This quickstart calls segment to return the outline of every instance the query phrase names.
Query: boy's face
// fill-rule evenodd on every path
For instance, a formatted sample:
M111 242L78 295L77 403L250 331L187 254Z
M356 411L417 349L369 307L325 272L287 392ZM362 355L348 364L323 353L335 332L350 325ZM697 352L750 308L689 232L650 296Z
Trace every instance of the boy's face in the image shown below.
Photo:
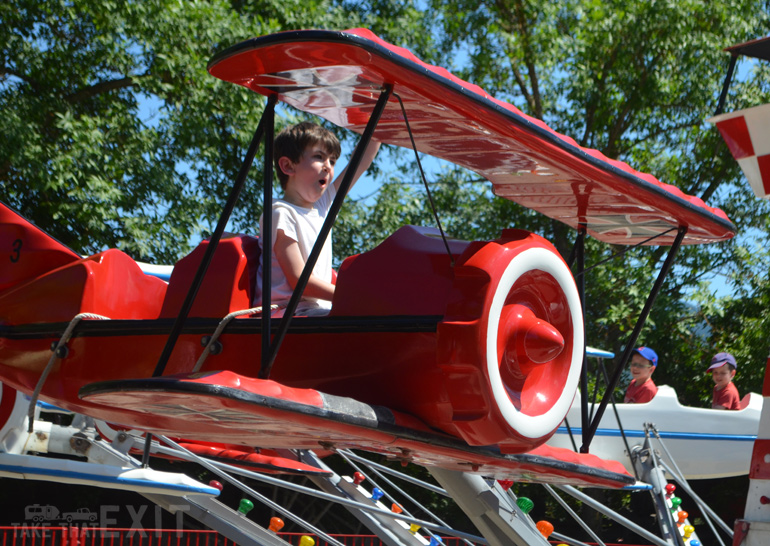
M319 200L329 186L334 180L334 167L337 158L329 154L321 144L307 146L298 162L294 163L287 157L280 158L279 166L288 176L288 181L285 190L285 199L291 203L306 208L311 208L313 204Z
M712 370L712 378L714 382L716 387L720 390L726 387L732 380L737 370L730 370L728 364L724 364L722 367L716 368Z
M630 370L632 377L636 380L636 384L640 384L643 383L649 379L654 371L654 367L651 362L637 353L633 353L630 364Z

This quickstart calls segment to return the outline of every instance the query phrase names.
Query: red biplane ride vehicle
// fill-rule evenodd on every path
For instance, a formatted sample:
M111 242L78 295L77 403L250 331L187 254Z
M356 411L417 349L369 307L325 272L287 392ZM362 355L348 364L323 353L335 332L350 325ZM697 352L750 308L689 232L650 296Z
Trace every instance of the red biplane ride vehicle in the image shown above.
M362 135L347 172L354 173L370 140L411 148L471 169L491 182L494 193L568 224L576 230L575 267L582 273L584 236L619 245L671 245L657 288L680 246L730 239L735 229L724 213L626 165L583 147L509 105L361 29L343 32L317 31L285 32L249 40L217 54L208 65L211 74L269 97L263 116L214 235L175 265L169 282L145 274L128 255L113 249L83 259L5 206L0 207L0 247L8 258L0 274L0 380L55 405L117 424L169 436L252 446L324 449L352 447L388 454L402 460L510 479L622 487L635 481L619 464L542 445L565 418L580 382L585 350L581 292L568 265L547 240L523 230L505 230L497 240L467 242L446 238L439 229L406 226L369 252L347 258L340 267L330 314L322 317L292 316L323 239L328 235L351 180L345 179L283 319L262 317L259 308L270 308L270 294L253 294L258 261L269 257L270 242L246 236L222 239L225 224L262 139L267 159L271 156L274 104L278 100ZM272 200L271 161L265 160L265 208ZM614 379L615 383L641 328L646 308Z

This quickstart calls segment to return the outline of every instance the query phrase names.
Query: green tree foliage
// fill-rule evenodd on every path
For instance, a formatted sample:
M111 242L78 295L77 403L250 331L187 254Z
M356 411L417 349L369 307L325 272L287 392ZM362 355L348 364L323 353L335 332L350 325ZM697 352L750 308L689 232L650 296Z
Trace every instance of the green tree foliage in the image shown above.
M416 21L420 14L408 3L389 2L347 3L322 0L177 2L168 0L122 1L55 0L48 2L17 0L0 5L0 42L3 64L0 74L0 104L4 113L0 122L0 199L77 251L86 254L117 246L139 260L176 261L203 230L212 229L260 117L264 102L260 96L212 77L205 71L208 60L217 52L249 37L297 28L344 28L365 25L411 47L427 39ZM259 213L259 182L249 182L231 223L233 231L253 228Z
M422 4L409 1L202 1L183 3L161 0L96 3L84 0L16 1L0 5L3 64L0 82L0 183L0 198L82 254L117 246L138 259L173 262L215 221L263 108L261 97L207 75L205 65L214 53L251 36L295 28L370 27L381 36L457 73L573 138L725 209L741 235L728 244L683 248L639 341L657 348L662 360L655 379L677 385L686 402L706 403L709 380L677 381L698 371L714 350L734 350L746 360L738 381L743 390L758 390L763 370L767 252L769 205L746 192L743 177L714 128L703 121L714 112L728 58L723 47L761 36L769 24L764 1L716 2L637 2L569 0L559 3L518 0L436 0ZM524 227L546 236L567 257L575 235L564 225L490 195L489 186L472 174L449 168L429 177L443 227L451 237L491 239L508 227ZM586 273L588 342L620 353L667 249L653 247L633 249ZM435 224L410 154L391 151L380 155L394 161L388 171L380 158L381 191L366 201L348 203L337 230L337 259L372 247L403 223ZM728 98L728 109L744 107L767 101L770 67L744 64ZM232 219L231 230L253 232L261 207L257 164ZM622 250L588 239L588 265L601 261ZM717 302L707 281L724 276L734 297ZM301 116L282 107L278 126Z
M726 211L744 236L726 244L683 248L639 340L656 348L662 361L654 379L676 386L685 401L701 405L710 395L709 378L701 372L702 381L681 381L702 370L712 351L729 349L734 342L703 327L710 309L693 305L693 293L717 275L727 276L731 289L751 300L761 282L747 283L767 271L767 261L745 261L756 238L767 238L768 203L753 199L738 168L715 129L703 120L713 115L729 59L723 48L762 36L768 27L764 1L730 2L600 2L577 0L557 3L520 0L435 0L431 5L439 30L437 47L441 64L454 66L464 77L577 140L580 145L595 148L609 157L620 159ZM586 272L588 342L619 353L627 340L667 249L651 247L632 250L609 263ZM727 108L735 109L768 101L768 68L758 67L754 72L744 69L731 91ZM564 226L509 208L508 222L542 233L566 255L574 237ZM746 355L753 364L742 378L743 390L759 389L765 355ZM621 250L589 240L587 262L589 266Z
M390 42L409 48L425 60L445 67L578 141L726 210L741 235L728 244L683 248L639 341L655 347L662 360L655 381L674 385L685 402L706 405L711 389L704 365L716 350L732 350L740 362L738 384L742 391L759 390L768 349L770 203L754 199L715 129L703 121L713 114L729 58L722 48L768 34L766 0L659 0L654 2L497 0L198 0L189 2L166 0L13 0L0 4L0 108L0 199L82 254L117 246L140 260L174 262L202 233L211 229L239 167L265 103L259 96L209 76L205 64L218 51L253 36L290 29L367 27ZM491 239L508 227L522 227L544 235L567 257L575 234L563 225L492 195L488 185L472 173L448 168L428 177L441 222L448 235L466 239ZM405 223L435 224L410 153L387 150L378 159L379 191L369 199L347 204L335 229L337 259L369 249ZM586 315L589 343L619 353L626 342L666 251L655 246L633 249L585 273L588 292ZM769 101L770 66L742 64L728 98L728 111ZM232 220L231 230L253 232L261 207L260 174L256 164ZM588 239L586 263L590 266L625 250ZM732 297L717 299L708 283L718 275L727 278ZM279 108L279 127L305 116Z

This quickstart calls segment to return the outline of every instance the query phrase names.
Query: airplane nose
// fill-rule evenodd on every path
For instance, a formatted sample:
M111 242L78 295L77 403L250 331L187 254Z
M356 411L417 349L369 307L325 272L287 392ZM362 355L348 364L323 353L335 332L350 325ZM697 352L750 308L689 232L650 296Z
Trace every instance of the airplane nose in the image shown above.
M532 327L528 329L524 339L524 351L528 358L532 361L539 364L545 363L554 359L560 354L564 347L564 339L558 330L550 324L544 321L536 320Z
M536 317L534 313L528 307L518 304L509 304L504 307L501 317L501 323L505 325L500 340L504 345L504 354L503 363L509 367L516 367L514 375L525 374L532 365L540 365L551 361L561 354L565 345L564 339L560 332L551 324Z

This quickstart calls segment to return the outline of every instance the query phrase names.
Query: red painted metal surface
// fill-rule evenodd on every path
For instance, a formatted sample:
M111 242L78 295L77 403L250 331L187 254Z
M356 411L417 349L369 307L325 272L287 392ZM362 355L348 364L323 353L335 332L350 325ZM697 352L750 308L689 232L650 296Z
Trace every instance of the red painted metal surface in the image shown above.
M3 243L3 251L7 256L6 261L0 271L0 292L16 284L30 280L53 269L80 260L80 256L45 233L14 211L4 206L0 206L0 239Z
M14 408L17 396L17 391L11 387L0 382L0 430L2 430L9 418Z
M201 297L197 298L190 312L191 317L210 317L221 318L234 311L252 308L258 261L252 259L260 254L258 238L245 236L227 239L218 246L215 255L217 266L208 272L199 290ZM160 316L166 318L173 318L177 316L208 245L208 241L204 241L175 265L169 283L169 289L164 300Z
M618 161L606 157L596 150L585 148L507 103L494 99L479 87L455 77L446 70L423 62L407 50L388 44L364 28L342 32L320 31L284 32L243 42L214 57L208 66L211 75L241 85L264 95L278 94L279 100L361 134L382 86L390 83L403 102L419 150L470 169L492 182L495 194L573 226L586 225L590 235L612 244L634 244L673 229L649 244L671 244L679 226L689 227L684 245L729 239L735 230L723 211L706 206L703 201ZM374 136L382 142L412 148L398 101L392 97Z
M302 399L312 399L316 392L282 388L270 381L244 379L229 372L194 376L188 378L180 376L88 386L84 395L90 401L146 414L145 426L157 434L172 433L162 428L164 422L170 422L173 432L192 436L203 427L209 437L224 442L229 441L292 448L357 448L384 454L409 463L477 473L502 479L616 487L628 485L634 481L617 461L605 461L589 454L576 454L568 450L542 446L522 455L505 456L493 448L473 448L454 437L440 434L410 416L368 406L354 401L323 398L321 405L302 403ZM258 388L248 385L249 380L264 384L263 394L251 395Z
M751 466L749 476L753 480L770 480L770 439L757 438L754 443Z
M568 408L576 385L577 352L582 351L582 329L573 325L581 320L575 299L571 303L564 297L564 288L574 291L574 282L569 275L563 288L550 273L516 259L535 248L565 272L566 266L550 244L534 235L519 231L506 232L501 240L484 243L451 242L458 261L453 269L439 239L428 229L407 227L370 253L351 258L341 267L332 317L318 324L343 324L338 328L290 333L276 363L272 379L287 387L309 388L387 407L412 416L474 445L502 444L507 451L521 452L543 443L563 418L561 406ZM165 302L145 286L166 288L163 282L144 275L123 253L108 250L97 260L81 260L42 276L29 285L33 290L12 290L0 295L0 319L9 324L64 320L84 310L114 318L156 318ZM79 332L70 342L65 365L54 367L42 391L43 398L67 408L140 429L148 428L147 417L126 413L121 405L101 407L78 398L79 389L89 382L149 377L171 326L169 321L103 322L91 336ZM197 309L203 314L230 312L232 294L244 299L253 269L240 238L223 241L210 268L216 283L226 287L217 298L205 293ZM50 344L57 339L57 327L49 334L0 338L3 352L0 373L7 382L30 392L48 361ZM565 348L544 366L512 358L510 349L530 335L526 320L518 330L497 322L504 310L522 303L563 335ZM229 369L248 379L259 366L260 331L255 324L250 330L222 335L223 352L208 358L202 371ZM371 315L373 309L377 315L404 317L436 313L425 331L371 328L346 327L345 317ZM199 333L182 333L167 368L167 374L189 373L203 350L200 338L213 332L215 322ZM186 290L193 268L185 264L170 282L167 294L178 294L177 282ZM505 270L520 262L525 271L511 286L499 286ZM54 287L60 279L73 277L82 282L69 290L38 290L39 285ZM534 429L517 431L514 419L538 420ZM262 388L241 380L242 388ZM103 295L84 299L83 293ZM201 424L200 436L210 432ZM236 319L242 325L255 319ZM499 309L490 312L494 300Z
M755 155L751 137L744 117L735 117L718 123L717 126L725 142L736 160Z

